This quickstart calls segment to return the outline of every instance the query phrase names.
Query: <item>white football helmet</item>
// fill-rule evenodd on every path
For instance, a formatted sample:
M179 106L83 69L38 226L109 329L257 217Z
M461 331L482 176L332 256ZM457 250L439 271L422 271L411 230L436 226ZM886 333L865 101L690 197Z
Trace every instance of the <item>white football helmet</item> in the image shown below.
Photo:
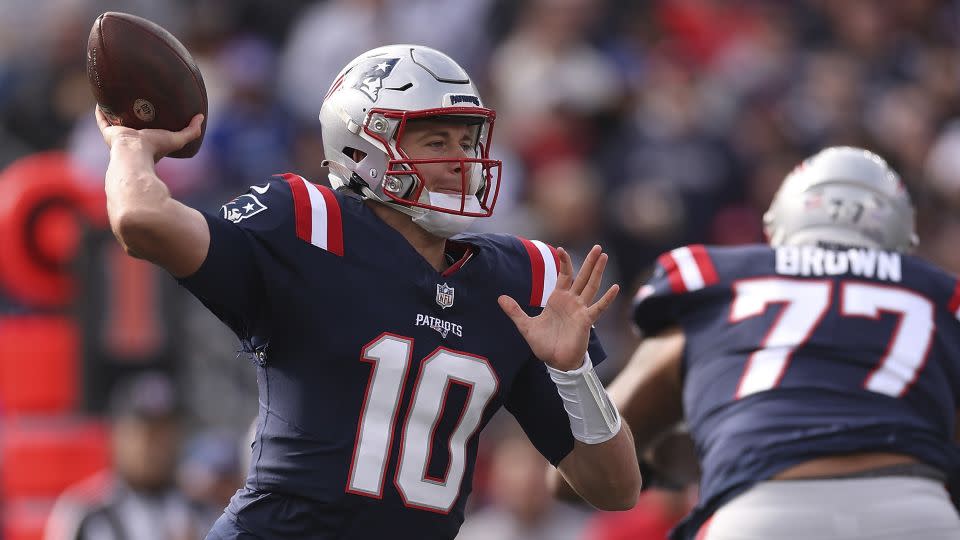
M319 116L330 183L335 188L347 186L366 198L391 206L413 217L413 221L434 234L447 237L463 231L475 217L489 217L492 213L499 190L501 162L489 158L495 112L483 106L476 88L467 73L449 57L433 49L417 45L391 45L371 50L352 60L337 76L324 99ZM429 118L462 120L478 129L473 156L463 158L411 159L401 150L401 141L408 121ZM418 164L460 162L461 195L429 192L425 187Z
M808 158L788 174L763 218L765 232L771 245L815 244L825 246L864 247L909 253L918 243L914 222L914 209L909 196L900 178L881 157L867 150L851 147L830 147Z

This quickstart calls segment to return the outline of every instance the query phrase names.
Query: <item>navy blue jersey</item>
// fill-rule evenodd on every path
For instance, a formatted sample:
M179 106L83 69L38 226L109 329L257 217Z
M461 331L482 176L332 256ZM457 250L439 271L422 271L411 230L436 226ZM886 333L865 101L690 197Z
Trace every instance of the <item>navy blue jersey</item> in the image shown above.
M471 484L479 432L502 405L518 419L533 444L555 465L574 447L569 422L556 388L544 368L496 301L500 294L512 295L532 315L540 312L556 282L556 252L546 244L505 235L459 235L447 244L460 260L443 273L437 272L398 232L383 222L360 200L287 173L225 204L219 216L206 215L211 237L209 252L199 271L181 282L239 336L257 360L261 412L245 494L234 498L230 508L243 526L243 508L260 493L279 494L313 503L304 537L350 539L399 537L454 538L460 525ZM605 358L597 340L591 336L590 355L596 362ZM272 532L253 530L267 538Z
M960 290L955 279L917 257L863 249L829 250L813 247L755 245L729 248L682 247L660 256L654 277L636 295L634 321L648 335L675 324L681 326L687 342L683 360L683 401L685 416L702 464L701 502L675 533L675 538L692 538L704 521L733 496L795 464L822 456L869 451L886 451L911 455L955 478L960 470L960 453L952 441L960 386Z

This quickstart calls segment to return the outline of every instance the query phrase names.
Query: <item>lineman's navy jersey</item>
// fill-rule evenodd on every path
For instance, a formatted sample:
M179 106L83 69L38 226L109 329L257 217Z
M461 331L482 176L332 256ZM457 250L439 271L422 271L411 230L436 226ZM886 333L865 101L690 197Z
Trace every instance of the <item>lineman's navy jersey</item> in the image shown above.
M917 257L863 249L828 250L810 246L772 247L758 245L728 248L682 247L660 256L654 276L637 294L633 320L646 335L679 324L687 340L683 364L683 405L686 419L704 471L699 505L675 533L675 538L692 538L707 518L733 496L793 465L821 456L869 451L885 451L911 455L955 478L960 467L960 453L953 443L954 419L960 393L960 292L955 279Z
M496 301L502 293L515 298L532 315L541 311L557 280L556 252L546 244L505 235L459 235L449 244L460 251L460 260L443 273L438 272L395 230L383 222L359 199L286 173L224 205L221 216L206 215L211 237L209 252L199 271L181 282L233 330L258 361L260 416L246 488L235 496L228 510L242 526L263 537L362 539L377 538L454 538L462 522L465 502L470 491L479 431L502 405L514 415L538 450L555 465L574 447L569 421L553 381ZM263 524L252 518L260 501L272 493L307 503L304 511ZM589 353L596 362L606 355L592 335Z

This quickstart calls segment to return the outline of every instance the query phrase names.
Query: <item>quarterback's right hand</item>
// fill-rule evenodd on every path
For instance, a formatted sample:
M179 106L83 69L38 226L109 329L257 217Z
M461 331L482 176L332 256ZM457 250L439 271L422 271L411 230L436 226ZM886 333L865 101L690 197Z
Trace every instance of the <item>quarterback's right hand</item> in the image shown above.
M180 131L175 132L159 129L146 129L138 130L127 127L111 124L98 106L95 106L95 114L98 126L107 145L112 149L116 144L133 143L152 155L155 162L170 153L178 150L201 135L202 114L195 115L191 120L190 124Z

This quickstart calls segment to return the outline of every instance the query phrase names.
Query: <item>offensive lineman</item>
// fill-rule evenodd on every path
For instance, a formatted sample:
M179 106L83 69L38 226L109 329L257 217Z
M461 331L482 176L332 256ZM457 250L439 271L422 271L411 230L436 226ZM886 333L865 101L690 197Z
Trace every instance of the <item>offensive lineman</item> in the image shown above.
M818 539L825 540L960 539L960 521L943 484L957 481L960 463L955 427L960 388L960 286L955 278L909 253L916 243L913 206L899 177L879 156L858 148L833 146L805 160L784 181L763 221L770 244L722 248L686 246L661 255L653 278L636 295L633 320L647 337L609 390L643 450L684 418L702 467L700 503L672 534L675 539L720 540Z

